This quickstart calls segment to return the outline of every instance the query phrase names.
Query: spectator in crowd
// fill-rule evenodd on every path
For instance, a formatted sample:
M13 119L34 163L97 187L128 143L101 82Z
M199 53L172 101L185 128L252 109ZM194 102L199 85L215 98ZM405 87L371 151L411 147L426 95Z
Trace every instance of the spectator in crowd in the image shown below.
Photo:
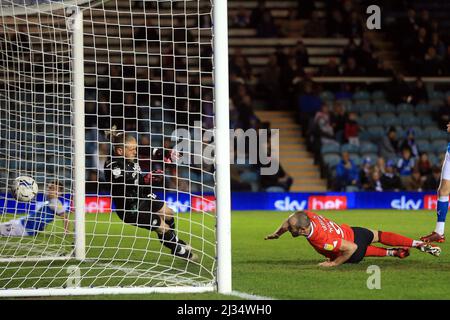
M306 49L302 40L298 40L295 48L293 53L296 59L297 64L302 67L309 65L309 57Z
M351 57L350 56L347 60L346 64L344 67L342 74L342 76L352 77L355 76L360 76L363 74L362 70L357 64L355 58Z
M420 171L421 176L427 176L431 174L432 172L432 168L431 164L429 160L428 154L425 152L421 152L418 160L416 163L416 169Z
M307 131L312 130L313 126L313 120L310 124L310 119L314 119L315 114L320 110L322 103L319 97L315 91L313 85L312 81L305 81L303 89L299 97L298 105L299 111L299 121L301 125L303 131L303 135L306 135Z
M360 145L359 138L359 132L360 128L358 123L357 120L358 115L354 112L350 112L348 117L345 123L344 134L344 138L346 142L359 146Z
M380 172L380 175L385 173L386 163L384 158L382 157L378 157L376 161L376 163L374 167L374 170Z
M414 129L411 128L406 131L406 136L405 138L400 145L400 150L402 150L406 148L410 150L410 152L412 155L412 157L418 157L419 155L419 151L417 145L415 141L415 133Z
M336 100L333 105L333 112L330 116L330 120L331 126L332 126L335 133L336 140L340 143L344 143L344 132L347 119L348 116L345 110L345 108L341 101L337 100Z
M411 103L414 104L424 103L428 101L428 94L423 82L421 78L419 78L415 81L415 85L412 89L412 98Z
M281 80L281 70L277 62L277 56L273 53L269 58L268 62L260 76L259 81L259 86L261 91L264 95L265 100L269 103L269 105L273 108L277 107L280 102L281 104L281 96L280 98L281 86L280 82Z
M405 184L407 179L412 173L415 166L415 160L411 153L410 149L406 147L404 148L403 148L401 153L402 155L400 159L398 160L397 167L399 173L402 180L402 183Z
M305 25L304 28L304 36L309 38L313 38L324 37L327 35L327 27L325 23L325 19L321 19L318 11L313 11L311 18Z
M406 180L405 185L407 191L417 191L421 192L423 189L424 180L421 175L419 170L414 168L410 176L408 176Z
M398 141L395 127L390 127L387 135L383 137L383 138L379 147L380 154L383 158L388 159L392 159L396 158L399 150L399 143Z
M256 28L262 23L262 17L263 15L267 10L265 2L267 1L263 0L258 0L258 4L256 8L252 10L251 14L250 15L250 23L251 27Z
M252 69L250 64L248 60L244 57L240 48L239 48L235 50L235 51L230 63L230 73L234 73L246 83L252 79Z
M412 97L411 89L409 85L405 80L404 74L397 73L388 87L387 92L388 99L391 103L395 104L404 103L408 103L411 101Z
M345 37L345 32L346 34L344 19L342 13L337 9L336 9L332 11L331 16L327 18L327 22L328 36L333 37Z
M364 159L363 164L360 170L359 175L359 181L362 189L365 190L369 190L370 186L371 186L371 182L373 171L373 163L371 158L369 157L368 157Z
M276 174L272 175L262 175L260 178L261 188L262 190L266 190L269 188L274 187L278 187L282 188L285 192L289 191L293 182L293 178L287 174L280 164L279 169Z
M85 186L85 190L86 194L98 194L99 192L99 185L98 181L97 172L96 170L92 170L88 171L88 177Z
M249 26L251 21L250 15L248 11L242 6L240 6L235 14L230 15L230 26L235 27L245 28Z
M336 176L337 190L344 191L357 191L359 182L359 171L357 165L351 160L348 152L343 152L341 156L341 160L336 168Z
M388 160L386 164L385 173L380 177L383 190L384 191L400 191L403 187L402 182L398 174L396 173L394 161L390 160Z
M427 76L437 76L442 74L441 65L441 61L440 61L435 48L433 47L428 47L424 56L423 62L421 63L422 69L422 70L421 74Z
M278 35L278 29L270 11L270 10L265 9L263 13L261 18L261 22L256 26L257 34L258 37L269 38L276 38Z
M450 95L447 95L445 99L445 103L440 107L438 112L436 113L435 114L435 119L437 120L439 129L440 128L445 128L446 126L450 121Z
M324 66L321 68L320 75L323 76L327 76L331 77L338 76L340 75L339 66L338 66L336 58L332 57L333 58L329 58L328 63Z
M366 186L364 190L371 191L383 192L383 186L380 176L381 178L381 174L379 171L375 170L371 173L371 179L369 180L369 184Z
M440 39L439 34L440 33L435 32L433 33L432 33L430 45L435 49L438 60L441 62L444 60L446 52L446 48L444 42Z
M330 115L329 108L327 104L323 104L320 111L315 115L314 122L314 131L318 137L318 141L317 145L332 144L339 144L335 139L335 134L332 126L330 122Z
M362 21L360 15L356 12L358 11L352 11L350 14L350 18L348 22L345 27L345 33L347 37L351 38L358 37L362 34L363 30L362 25Z
M440 183L441 169L439 166L433 166L432 171L432 173L427 176L423 185L423 190L426 191L436 191L438 188Z

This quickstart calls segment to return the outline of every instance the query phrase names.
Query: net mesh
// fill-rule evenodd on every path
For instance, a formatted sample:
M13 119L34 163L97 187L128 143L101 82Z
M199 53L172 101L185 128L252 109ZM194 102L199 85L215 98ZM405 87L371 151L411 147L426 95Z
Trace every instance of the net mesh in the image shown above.
M213 107L211 1L135 1L123 0L101 1L21 1L0 1L0 214L0 289L87 287L121 287L210 286L215 282L216 246L214 204L214 156L204 154L212 141L208 136L214 128L214 111ZM105 175L105 163L114 149L105 133L114 126L137 140L137 160L142 174L156 170L163 172L161 182L151 190L175 212L175 231L178 237L190 245L199 259L195 262L175 257L159 240L156 233L123 221L115 212L115 204L111 196L112 187ZM73 68L70 17L73 3L82 7L84 23L86 190L86 261L73 259L75 217L73 211L74 178L73 117ZM32 176L39 185L40 193L31 203L15 202L9 191L14 178L22 175ZM42 214L42 206L49 207L50 192L46 188L56 179L62 187L58 200L63 209L58 209L59 215ZM39 228L29 229L30 215L40 220ZM161 158L152 157L156 149Z

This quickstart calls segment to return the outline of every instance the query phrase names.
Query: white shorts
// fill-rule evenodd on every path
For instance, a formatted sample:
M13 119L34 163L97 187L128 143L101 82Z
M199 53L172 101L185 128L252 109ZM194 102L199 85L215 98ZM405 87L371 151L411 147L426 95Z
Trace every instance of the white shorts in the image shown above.
M450 180L450 156L448 151L447 150L443 164L442 170L441 173L441 179L448 180Z
M29 236L31 235L27 232L20 219L14 219L16 220L11 220L5 223L1 223L0 226L0 236L9 237L16 237Z

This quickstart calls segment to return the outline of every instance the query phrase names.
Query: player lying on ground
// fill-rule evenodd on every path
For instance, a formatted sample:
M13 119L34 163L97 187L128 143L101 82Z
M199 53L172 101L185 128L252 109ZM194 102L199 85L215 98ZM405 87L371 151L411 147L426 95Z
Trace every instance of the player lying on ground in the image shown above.
M5 223L0 223L0 236L11 236L16 237L31 236L35 236L40 232L44 230L46 226L52 222L56 215L64 219L64 228L66 235L69 231L69 226L68 211L64 203L64 199L59 197L62 193L62 187L57 181L52 181L47 184L46 194L44 200L41 202L36 203L35 208L29 211L27 215L19 219L11 220Z
M326 261L318 265L325 267L331 267L340 265L344 263L358 263L365 257L384 257L389 256L403 258L409 256L409 248L416 248L423 252L429 253L435 256L439 256L441 251L439 247L424 242L411 239L395 233L371 230L359 227L350 227L345 224L339 225L334 222L312 212L304 211L297 211L288 217L288 218L274 233L267 236L264 240L277 239L288 230L293 237L304 236L317 252L327 257ZM378 242L390 246L397 246L400 248L384 248L371 245Z
M196 262L199 258L192 252L192 248L183 241L178 238L175 232L175 227L174 212L157 195L152 192L152 184L157 183L162 181L161 172L142 173L139 165L137 161L137 143L136 139L133 135L117 131L114 126L108 134L111 136L113 147L113 155L105 163L105 177L107 181L111 183L111 195L116 208L116 212L120 219L129 224L152 231L156 232L162 244L171 250L171 253L178 257L188 259ZM157 153L155 149L153 155Z
M450 188L450 143L448 143L444 161L442 166L440 183L437 192L438 201L437 202L437 220L435 230L431 233L427 235L420 238L422 241L443 243L445 240L444 233L446 216L448 211ZM447 125L447 132L450 132L450 121Z

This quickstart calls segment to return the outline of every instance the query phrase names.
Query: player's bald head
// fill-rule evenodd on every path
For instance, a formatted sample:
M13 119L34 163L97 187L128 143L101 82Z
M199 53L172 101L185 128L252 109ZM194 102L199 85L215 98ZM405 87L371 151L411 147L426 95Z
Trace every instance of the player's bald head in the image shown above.
M304 229L309 227L310 225L310 220L306 213L303 211L298 211L294 213L289 217L288 222L291 226L296 228L299 229Z

